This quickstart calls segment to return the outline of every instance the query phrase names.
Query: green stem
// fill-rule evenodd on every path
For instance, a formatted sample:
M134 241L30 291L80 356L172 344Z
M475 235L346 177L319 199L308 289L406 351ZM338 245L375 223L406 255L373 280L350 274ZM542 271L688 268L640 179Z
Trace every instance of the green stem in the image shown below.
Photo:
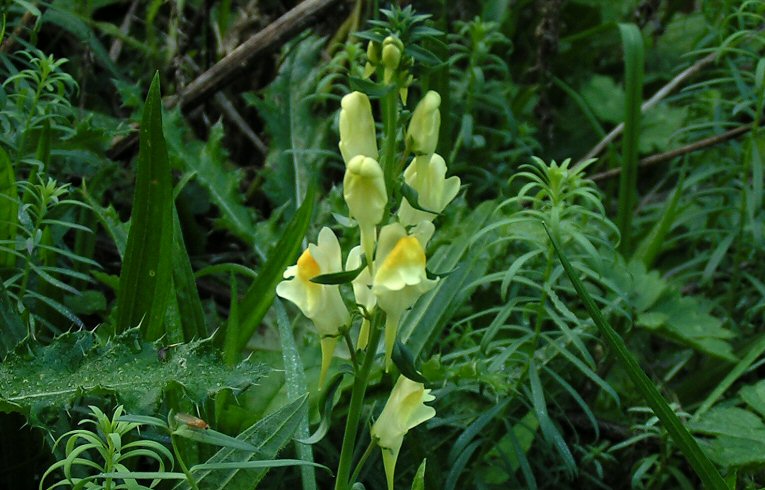
M354 381L341 452L336 479L335 490L346 490L350 488L352 482L350 478L351 468L359 422L361 415L365 393L367 387L369 374L374 361L381 334L381 322L382 316L378 309L371 322L370 337L361 369L356 374Z
M383 133L382 164L386 188L389 199L389 204L391 199L395 173L395 156L398 119L398 90L394 89L385 94L382 101L383 123Z
M355 482L357 479L364 465L371 454L373 450L376 445L372 439L370 442L361 458L357 464L355 469L350 479L351 482Z
M352 339L348 330L349 329L343 329L342 332L343 338L344 338L350 354L352 363L353 364L354 372L356 372L359 368L356 354Z
M182 471L186 476L188 482L193 490L199 490L199 489L195 480L188 469L180 453L175 435L171 433L171 441L174 453L177 461Z

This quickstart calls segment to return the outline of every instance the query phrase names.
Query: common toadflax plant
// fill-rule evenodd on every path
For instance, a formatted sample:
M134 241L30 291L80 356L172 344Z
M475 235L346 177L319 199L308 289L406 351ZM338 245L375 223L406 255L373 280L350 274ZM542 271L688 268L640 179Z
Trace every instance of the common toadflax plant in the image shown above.
M359 229L359 244L345 253L336 235L329 227L322 227L315 242L308 245L295 264L287 268L276 294L295 304L313 324L320 339L322 358L319 388L324 387L338 340L345 339L352 354L354 381L336 480L336 489L351 488L371 449L371 445L352 474L352 458L370 372L376 365L387 373L394 373L394 350L402 317L423 295L435 287L439 280L428 273L427 245L436 231L434 221L461 189L459 177L448 177L446 160L436 152L441 119L440 109L441 97L436 91L427 91L417 103L407 123L402 114L413 78L409 71L415 61L407 53L401 38L393 32L381 41L371 40L368 46L365 77L376 76L383 93L379 99L383 121L381 139L377 133L371 98L363 91L354 91L342 97L339 118L339 149L345 164L343 192L349 216ZM400 374L387 401L371 427L371 441L381 450L389 489L393 489L396 463L406 432L435 416L435 409L425 404L436 399L420 380L414 380ZM357 312L349 312L342 295L352 293Z

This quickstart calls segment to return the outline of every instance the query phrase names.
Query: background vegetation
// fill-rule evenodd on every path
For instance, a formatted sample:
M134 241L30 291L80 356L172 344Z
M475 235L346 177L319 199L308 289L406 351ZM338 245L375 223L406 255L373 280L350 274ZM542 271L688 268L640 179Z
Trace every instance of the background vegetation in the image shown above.
M359 238L348 223L340 186L344 167L336 146L339 100L358 85L366 59L366 39L358 31L397 25L378 11L384 2L331 0L296 2L218 0L46 2L10 0L2 3L0 125L0 487L31 489L76 477L114 489L106 476L157 470L199 477L199 488L329 488L333 476L320 468L262 461L298 459L336 468L351 384L341 379L317 393L320 357L317 339L297 309L275 300L274 290L286 267L325 224L339 231L346 251ZM414 40L415 80L408 97L415 102L430 88L442 94L439 149L464 189L438 220L439 232L428 247L429 271L449 274L408 313L399 332L433 392L437 417L411 431L398 462L397 485L407 489L426 457L424 488L698 488L701 482L595 325L539 221L548 225L594 302L732 488L758 488L765 484L765 382L761 378L765 341L764 132L759 128L765 102L765 4L759 1L427 0L410 2L430 29ZM395 380L377 371L368 392L367 422L378 415ZM358 477L368 489L386 488L381 459L375 453ZM251 55L244 64L229 61L243 52ZM172 488L177 481L155 481L157 488Z

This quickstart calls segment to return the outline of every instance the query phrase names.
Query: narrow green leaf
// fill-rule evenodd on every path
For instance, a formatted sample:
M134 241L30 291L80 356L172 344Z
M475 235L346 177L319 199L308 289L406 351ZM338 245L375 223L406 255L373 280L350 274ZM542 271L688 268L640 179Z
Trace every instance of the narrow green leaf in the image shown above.
M15 348L17 344L23 340L27 333L27 331L22 320L18 314L5 289L0 281L0 361L10 352Z
M195 280L194 274L185 244L177 212L173 205L173 230L172 277L181 321L182 339L187 342L197 338L203 338L207 336L207 331L205 323L205 317Z
M242 463L256 460L273 459L281 448L290 441L307 409L307 396L305 395L291 402L272 414L267 416L240 434L237 438L255 446L257 450L253 452L227 448L222 449L203 464L208 465L218 465L222 463ZM219 470L201 469L196 476L197 482L201 488L208 490L249 490L255 488L267 472L268 468L239 469L231 467L231 469ZM174 488L178 490L191 488L187 482L180 482Z
M719 382L696 411L693 416L692 420L698 420L698 418L710 409L733 384L737 380L748 370L753 363L759 359L765 351L765 335L760 335L757 339L750 342L751 347L748 351L726 376L723 380Z
M685 427L641 368L621 337L608 323L579 278L576 272L560 249L558 244L545 225L545 228L563 267L590 316L613 352L624 367L635 386L659 419L665 426L669 434L680 449L694 470L708 489L728 490L728 487L716 468L701 450L697 442Z
M422 383L426 383L429 381L416 369L414 357L409 349L402 343L400 339L396 339L392 356L392 360L401 373L410 380Z
M411 490L425 490L425 474L427 459L423 459L423 460L416 473L412 483Z
M411 207L418 210L436 215L441 214L422 207L419 203L419 196L417 190L412 187L405 182L401 182L401 193L403 197L407 200Z
M342 383L345 372L338 372L330 380L322 394L318 404L320 411L320 423L313 435L306 439L296 439L298 443L309 445L315 444L321 440L328 433L331 423L331 418L334 401L334 395Z
M165 331L164 320L171 287L173 228L171 175L166 146L162 129L159 77L157 72L152 82L144 109L140 132L140 145L136 175L136 188L133 201L131 222L121 274L117 303L116 332L122 332L140 323L144 338L151 340L161 337Z
M314 283L328 285L337 285L350 283L367 267L366 255L361 255L361 264L358 268L351 270L334 273L322 274L311 278L310 281Z
M544 437L558 452L569 471L575 474L577 469L576 463L562 435L550 417L548 413L544 392L535 362L532 358L529 365L529 379L531 388L533 407L541 430Z
M222 341L224 360L228 365L232 365L236 364L240 347L238 343L239 339L239 332L238 328L240 324L239 305L239 296L236 278L231 273L230 280L230 291L231 297L229 307L229 313L225 327L223 331ZM216 339L222 338L220 335L216 335Z
M670 199L668 199L659 220L655 222L650 231L640 243L633 255L633 259L642 261L646 268L650 268L665 242L668 233L678 214L678 206L684 187L685 173L682 173Z
M239 337L235 352L240 352L244 347L264 317L273 302L276 286L282 279L282 275L286 268L296 257L308 227L313 209L315 191L313 186L310 186L303 203L285 228L281 238L270 252L268 259L258 274L258 278L250 287L240 303L240 314Z
M497 416L502 412L509 402L511 398L506 398L488 410L483 412L476 420L469 425L453 444L447 459L450 463L456 461L460 455L464 452L476 436L478 436L485 427Z
M274 303L275 308L285 374L285 383L288 399L295 399L308 391L307 383L304 370L304 366L297 347L286 311L282 302L277 298ZM313 451L311 447L298 441L298 439L306 439L309 435L309 414L306 412L297 429L294 443L297 455L302 461L313 462ZM315 470L310 466L302 466L301 475L303 490L317 490Z
M312 462L295 459L273 459L271 460L265 460L241 462L217 463L205 463L196 465L190 469L190 471L207 470L252 469L268 468L277 467L304 466L323 469L331 473L330 469L324 465Z
M180 425L173 432L173 434L183 438L206 444L246 451L256 452L257 448L251 444L241 440L211 429L201 429L184 425Z
M13 243L16 239L16 231L18 224L18 216L19 198L16 188L16 184L13 166L5 150L0 147L0 242L7 240ZM7 268L14 268L16 261L16 256L9 251L0 250L0 270Z
M626 92L624 128L622 147L622 170L620 174L619 201L617 223L621 236L620 251L631 251L632 217L637 196L637 170L640 129L643 79L644 67L644 48L642 36L639 28L633 24L618 24L619 30L622 38L625 62L625 80Z

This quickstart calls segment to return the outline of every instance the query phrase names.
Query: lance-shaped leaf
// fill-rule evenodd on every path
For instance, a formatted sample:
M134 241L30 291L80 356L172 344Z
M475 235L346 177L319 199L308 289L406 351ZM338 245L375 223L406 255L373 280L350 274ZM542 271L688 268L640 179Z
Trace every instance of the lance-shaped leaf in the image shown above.
M564 269L590 316L615 356L623 366L638 391L648 404L658 418L662 422L673 441L679 448L701 480L705 488L712 489L728 489L727 485L716 468L700 448L697 442L667 403L661 394L642 369L633 355L629 350L621 337L605 319L584 285L560 248L556 239L551 235L549 230L545 227L552 244Z
M225 463L242 463L273 459L281 448L291 440L307 410L307 396L304 395L264 418L240 434L237 438L255 447L257 451L245 451L229 448L222 448L206 462L198 467L201 471L195 471L198 488L212 490L247 490L255 488L269 468L260 468L242 469L247 464L227 465ZM192 488L184 481L175 486L176 490Z
M13 252L18 218L18 196L17 192L13 166L5 150L0 147L0 269L14 267L16 261L16 257Z
M159 77L157 73L152 82L144 109L140 133L140 145L130 228L121 272L117 308L116 331L121 332L140 324L145 339L158 339L164 332L164 321L171 285L173 228L172 209L172 185L167 150L162 129Z

